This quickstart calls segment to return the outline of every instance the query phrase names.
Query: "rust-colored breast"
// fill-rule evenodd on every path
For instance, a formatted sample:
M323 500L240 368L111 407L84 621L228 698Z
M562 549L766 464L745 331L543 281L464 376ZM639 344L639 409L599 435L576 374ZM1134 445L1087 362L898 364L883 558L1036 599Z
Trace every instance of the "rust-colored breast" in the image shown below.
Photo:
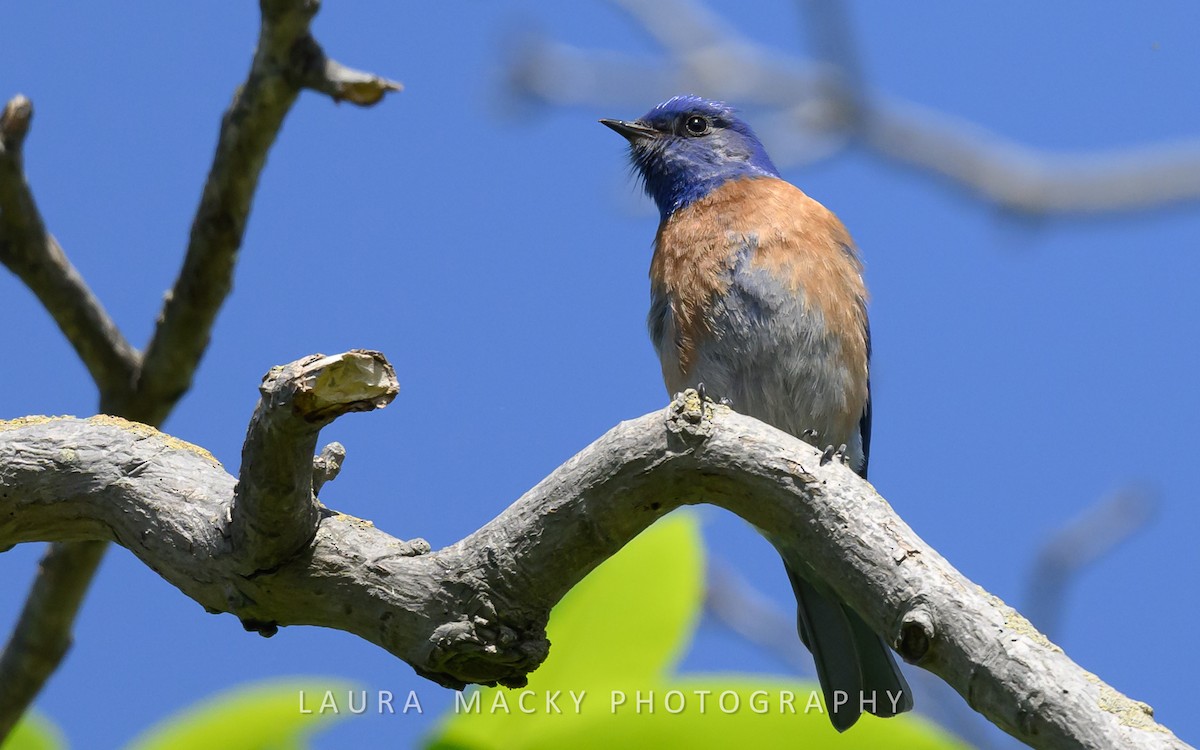
M685 379L696 361L698 349L713 332L712 303L729 293L734 273L750 269L763 269L803 300L802 309L818 315L823 331L838 343L840 365L853 374L848 401L865 404L867 388L866 291L861 274L862 268L847 230L829 210L786 181L773 178L747 178L730 181L702 199L675 213L659 226L650 272L653 296L668 299L680 369Z
M712 207L708 206L710 196L678 212L659 225L650 272L653 296L666 298L681 372L686 374L693 364L697 346L711 331L711 322L705 314L713 299L727 292L734 260Z

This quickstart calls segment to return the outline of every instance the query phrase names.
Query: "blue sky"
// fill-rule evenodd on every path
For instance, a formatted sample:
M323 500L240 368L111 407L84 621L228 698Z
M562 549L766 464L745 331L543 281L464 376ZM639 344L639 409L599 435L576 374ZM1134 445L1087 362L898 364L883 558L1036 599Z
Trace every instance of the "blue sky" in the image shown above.
M384 413L348 416L324 433L349 449L344 473L322 495L327 503L402 537L424 536L436 547L461 539L611 425L663 406L666 398L644 328L649 254L657 216L629 180L621 140L594 121L601 116L633 118L676 91L665 89L644 100L600 104L583 89L572 107L513 107L505 95L507 55L530 28L579 47L630 54L651 65L667 63L648 35L605 1L400 4L367 0L324 7L314 29L329 53L345 63L402 80L407 91L368 111L304 94L288 118L263 174L235 282L192 390L164 428L235 466L260 377L269 367L312 353L363 347L384 350L398 369L402 393ZM784 174L841 216L861 246L873 295L875 421L871 480L911 526L970 578L1019 609L1027 599L1033 558L1046 537L1111 491L1137 482L1157 495L1157 514L1145 528L1081 574L1066 597L1058 641L1077 662L1136 699L1185 740L1200 741L1200 714L1194 711L1200 515L1192 464L1200 399L1191 381L1199 368L1200 203L1105 217L1020 219L937 179L854 147ZM152 3L23 3L7 12L0 56L0 97L25 92L37 108L25 165L47 223L133 344L143 344L178 266L224 107L248 67L258 27L254 3ZM1016 142L1069 153L1103 151L1197 136L1200 8L1183 1L1144 7L1022 1L999 4L852 4L850 16L869 87L978 124ZM379 649L336 632L291 627L269 641L244 633L235 618L209 616L121 549L112 550L88 599L73 652L38 703L80 747L116 747L165 713L232 684L280 674L332 674L378 689L423 691L431 715L449 700ZM36 300L7 274L0 274L7 366L0 368L0 416L94 412L96 397L85 372ZM790 610L790 592L774 553L737 519L714 509L705 513L707 537L748 581ZM809 36L793 3L720 1L711 5L745 37L781 55L810 55ZM772 658L707 622L684 666L691 670L781 670ZM430 717L352 721L329 735L325 748L352 741L404 746L432 725ZM42 550L27 544L1 556L0 625L8 629Z

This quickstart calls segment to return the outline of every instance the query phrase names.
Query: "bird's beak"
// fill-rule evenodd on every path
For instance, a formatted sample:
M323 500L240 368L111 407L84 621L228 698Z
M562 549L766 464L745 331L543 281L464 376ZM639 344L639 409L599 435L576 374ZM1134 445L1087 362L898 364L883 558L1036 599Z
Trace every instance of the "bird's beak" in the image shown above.
M638 121L627 121L605 118L598 121L624 137L632 143L645 138L650 138L657 137L658 131L653 128Z

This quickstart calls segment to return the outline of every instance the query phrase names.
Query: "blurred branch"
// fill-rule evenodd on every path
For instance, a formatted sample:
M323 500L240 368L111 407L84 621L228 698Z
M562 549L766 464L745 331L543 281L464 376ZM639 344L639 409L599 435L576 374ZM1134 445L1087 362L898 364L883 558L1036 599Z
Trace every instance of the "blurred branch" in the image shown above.
M1007 140L973 123L915 105L895 101L873 108L864 130L864 140L874 149L897 162L940 175L1003 208L1029 214L1100 213L1156 207L1200 198L1200 139L1089 155L1062 155L1030 148Z
M1135 148L1072 155L1037 149L1016 143L963 118L868 90L842 3L835 0L811 0L801 3L819 61L788 57L749 42L697 0L611 0L664 49L667 59L654 65L613 53L582 50L541 37L530 37L509 66L510 88L524 100L557 105L644 107L671 94L689 91L768 110L760 129L778 163L787 167L831 157L850 144L858 144L893 162L940 177L1004 209L1031 215L1100 213L1143 209L1200 199L1200 138Z
M1068 587L1077 575L1144 527L1154 514L1156 503L1152 493L1136 488L1125 488L1100 501L1066 524L1046 540L1037 556L1030 578L1030 588L1028 608L1030 620L1038 625L1048 636L1057 637Z
M62 661L71 645L73 624L94 575L108 547L108 542L91 540L52 543L40 562L37 574L14 629L0 656L0 744L5 739Z
M61 249L55 238L47 231L24 174L23 165L23 145L32 120L33 105L25 96L18 95L10 100L0 116L0 261L36 295L77 353L102 393L115 394L130 389L140 359Z
M797 636L796 614L787 615L773 602L748 583L727 563L712 558L708 567L706 580L705 607L717 622L750 643L760 648L794 672L811 678L815 676L812 660L805 652Z
M144 357L130 347L44 227L22 176L20 151L32 111L27 99L16 97L5 110L2 124L3 146L0 150L0 259L37 294L84 361L100 391L100 411L155 425L161 424L187 390L207 346L215 317L231 289L233 272L253 198L268 151L302 87L365 106L374 104L400 84L350 69L326 57L308 29L320 6L319 0L260 0L261 31L249 73L223 118L216 152L191 229L187 252L180 274L167 298ZM72 624L105 550L104 541L64 541L50 546L10 639L0 657L0 743L34 699L70 647Z
M45 539L110 539L130 549L136 556L210 611L235 613L248 628L270 635L280 625L310 623L358 634L411 664L419 674L450 688L470 683L521 686L549 652L545 629L551 607L601 562L676 506L702 501L728 509L761 529L791 566L811 572L863 616L906 659L943 678L996 725L1033 747L1183 748L1187 745L1152 719L1152 709L1129 699L1078 666L1020 615L961 575L919 538L864 480L838 462L823 462L816 448L754 419L684 392L666 409L620 424L568 461L476 533L433 554L423 542L397 540L372 525L331 511L303 513L312 492L273 492L273 483L247 482L245 491L205 451L122 419L29 418L0 424L0 545ZM388 367L357 367L349 361L355 354L304 360L275 373L280 389L268 388L256 415L271 411L277 393L305 394L290 399L298 417L323 420L356 408L382 406L380 387L391 393ZM310 526L311 542L274 559L274 567L244 573L256 553L232 531L258 491L260 508L290 506ZM279 467L291 467L291 486L311 488L313 433L284 431L260 441L251 425L242 467L242 480L267 466L266 476L282 476ZM322 367L342 368L335 376L322 376Z

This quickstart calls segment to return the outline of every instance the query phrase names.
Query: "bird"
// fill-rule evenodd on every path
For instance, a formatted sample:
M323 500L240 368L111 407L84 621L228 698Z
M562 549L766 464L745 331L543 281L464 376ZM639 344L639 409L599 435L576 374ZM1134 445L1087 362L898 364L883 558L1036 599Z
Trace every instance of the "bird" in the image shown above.
M870 368L871 344L863 266L848 231L832 212L782 177L752 129L728 104L694 95L680 95L661 103L637 120L601 119L601 123L627 139L633 169L661 214L650 265L651 296L648 326L669 395L691 388L823 449L827 457L837 452L860 476L867 476L871 430ZM839 600L829 587L784 563L797 600L797 631L813 656L829 719L838 731L846 731L866 711L884 718L912 709L912 693L888 646L849 605Z

